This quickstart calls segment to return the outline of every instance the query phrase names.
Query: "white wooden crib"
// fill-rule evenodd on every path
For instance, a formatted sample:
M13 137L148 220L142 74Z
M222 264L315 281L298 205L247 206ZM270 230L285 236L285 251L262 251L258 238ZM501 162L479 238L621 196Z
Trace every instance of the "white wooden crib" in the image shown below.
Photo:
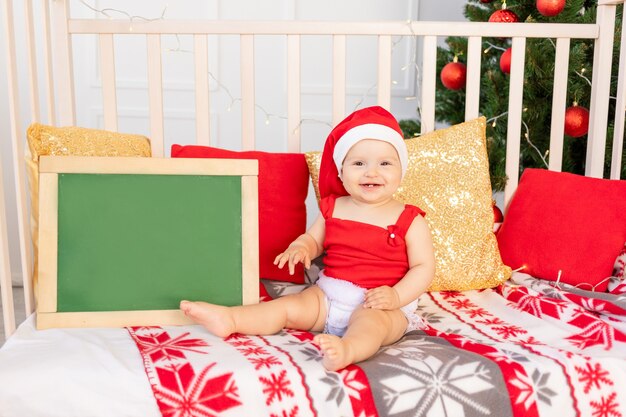
M435 101L437 41L447 36L468 37L465 119L470 120L479 116L480 68L484 37L512 37L513 54L511 63L507 134L506 172L509 179L504 194L505 205L512 198L518 183L523 104L525 45L528 38L552 38L556 40L556 56L550 137L549 170L561 170L566 102L567 78L557 76L567 72L571 39L593 39L595 44L586 166L586 176L602 178L604 168L611 77L618 77L616 116L610 172L612 179L619 179L623 150L626 98L626 26L622 28L619 74L611 74L616 9L624 2L620 0L599 0L597 22L593 24L562 24L447 22L393 21L359 22L284 21L216 21L159 19L151 21L120 19L79 19L71 17L68 0L41 1L39 20L34 20L31 1L19 2L3 0L4 15L3 34L7 42L11 136L17 195L16 201L8 201L0 188L0 279L5 333L9 336L15 332L18 325L14 310L5 207L16 204L18 209L20 260L24 281L25 312L28 317L36 308L32 281L33 253L30 238L28 189L24 163L26 153L25 134L27 125L36 122L59 126L75 125L77 102L74 90L74 75L77 70L72 45L74 36L87 34L96 36L100 55L101 89L103 114L101 126L82 126L117 131L119 122L116 71L115 41L127 35L145 36L146 47L147 89L149 97L149 135L153 156L167 156L164 122L162 58L163 52L162 36L189 35L193 37L194 86L197 145L212 145L210 113L212 109L209 70L209 44L212 36L236 36L239 40L240 67L233 70L240 72L241 150L257 149L259 105L265 99L255 94L255 42L260 37L277 37L286 42L286 84L285 145L281 152L302 152L301 125L308 115L302 111L301 64L303 41L307 36L330 36L332 40L332 124L339 122L349 111L346 94L347 41L357 36L376 37L378 48L371 52L377 62L376 103L392 110L392 50L395 41L401 37L415 37L422 49L421 72L416 82L421 110L422 134L435 130ZM15 7L25 7L26 54L16 54ZM28 79L28 94L19 94L19 79ZM17 71L18 58L25 58L28 71L22 74ZM28 105L30 115L28 119L21 112Z

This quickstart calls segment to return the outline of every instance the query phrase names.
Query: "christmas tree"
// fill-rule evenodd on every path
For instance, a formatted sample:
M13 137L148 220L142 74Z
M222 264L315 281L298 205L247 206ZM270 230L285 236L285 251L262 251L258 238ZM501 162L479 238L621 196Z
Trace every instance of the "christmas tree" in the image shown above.
M529 167L547 168L550 132L555 59L555 39L528 38L526 42L523 104L520 170ZM492 188L496 191L502 191L506 183L505 166L508 95L511 38L483 38L483 55L481 61L480 114L487 118L487 140ZM568 109L566 113L562 171L584 174L587 142L587 128L584 120L590 101L593 54L593 40L571 39L567 94ZM486 0L468 0L464 12L469 21L491 21L508 22L595 23L597 0L509 0L505 2ZM467 49L467 37L447 37L447 48L438 48L437 70L439 75L436 96L436 120L448 124L455 124L464 121L465 95L463 65ZM605 176L609 172L615 110L617 79L615 75L611 81L611 97L609 111ZM616 22L615 44L613 62L613 74L617 74L623 6L619 6ZM407 137L412 136L420 131L420 122L407 120L400 123ZM626 161L622 161L622 178L626 178Z

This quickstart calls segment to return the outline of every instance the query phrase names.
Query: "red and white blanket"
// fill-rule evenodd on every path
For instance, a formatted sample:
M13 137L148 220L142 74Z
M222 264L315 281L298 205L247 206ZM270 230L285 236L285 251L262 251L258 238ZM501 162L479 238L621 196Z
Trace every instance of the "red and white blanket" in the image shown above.
M196 416L331 416L350 415L375 416L376 412L367 379L358 367L348 368L339 373L328 372L321 366L319 351L311 341L313 334L306 332L286 331L270 336L253 336L235 335L223 340L208 334L200 328L161 328L149 327L128 329L141 352L149 379L156 399L163 416L171 417Z
M214 337L200 327L134 328L128 330L139 349L158 405L163 416L350 416L559 416L626 417L626 391L620 388L626 385L626 296L618 292L598 294L572 288L562 289L523 274L516 274L510 282L493 290L425 294L420 301L420 314L430 323L426 329L410 333L397 343L382 349L374 358L336 373L323 369L319 351L309 332L285 331L273 336L233 336L225 340ZM285 288L270 290L275 295Z

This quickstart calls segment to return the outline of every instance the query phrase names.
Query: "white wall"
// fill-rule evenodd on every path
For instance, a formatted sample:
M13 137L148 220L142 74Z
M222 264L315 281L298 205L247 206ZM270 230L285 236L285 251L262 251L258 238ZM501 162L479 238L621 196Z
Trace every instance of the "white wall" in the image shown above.
M174 2L163 0L83 0L98 9L115 8L134 15L152 18L160 16L166 6L165 19L203 18L241 20L253 19L268 20L428 20L461 21L465 0L446 0L445 12L440 0L319 0L314 2L302 0L181 0ZM282 116L286 116L285 87L286 46L283 38L266 36L255 39L255 64L259 72L256 82L257 112L256 138L258 149L283 152L286 148L286 123ZM163 62L166 156L172 143L191 143L195 142L193 83L193 56L185 51L192 49L192 39L188 36L177 37L163 37ZM302 37L302 117L309 120L302 123L303 151L321 149L331 123L331 92L332 66L330 37ZM238 69L238 39L233 38L209 39L210 72L218 81L211 81L211 133L213 145L236 149L240 134L239 102L231 103L231 97L239 98ZM145 42L140 35L123 41L116 39L119 131L149 135L147 112L147 74L145 66ZM102 104L95 37L86 35L74 39L77 125L102 128ZM6 54L6 41L3 36L0 42L0 154L9 228L10 252L14 281L20 281L14 183L7 93ZM347 43L348 53L346 112L375 103L376 89L376 68L373 58L368 52L376 49L375 39L349 39ZM415 72L400 69L411 61L417 47L413 41L406 39L395 45L393 52L393 66L392 110L399 119L416 117L416 102L405 99L416 94ZM18 58L21 65L18 70L22 113L22 132L31 119L28 104L23 25L17 24ZM71 0L71 12L74 17L94 17L94 12L77 0ZM17 22L23 22L23 1L12 1ZM125 18L122 14L111 13L114 18ZM265 111L271 115L267 125ZM35 8L35 17L39 18L39 10ZM4 21L2 8L0 18Z

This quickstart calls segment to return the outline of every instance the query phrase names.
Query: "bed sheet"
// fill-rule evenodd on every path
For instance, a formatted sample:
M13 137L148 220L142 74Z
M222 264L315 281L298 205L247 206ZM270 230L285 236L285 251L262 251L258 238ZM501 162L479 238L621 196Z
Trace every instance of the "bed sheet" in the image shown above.
M150 387L140 354L126 329L52 329L41 331L36 330L34 314L24 321L0 349L0 417L77 417L134 416L157 417L161 416Z
M0 350L0 417L67 416L264 416L486 416L578 416L611 417L626 416L626 393L621 388L626 382L626 296L619 292L598 294L548 283L517 272L510 281L494 290L430 293L421 297L419 310L429 323L423 330L411 332L398 342L382 349L374 358L336 373L324 371L311 333L285 330L276 335L262 337L235 335L225 340L214 337L199 326L158 327L119 329L69 329L35 330L31 316ZM273 296L301 290L302 286L280 283L267 283L268 292Z

